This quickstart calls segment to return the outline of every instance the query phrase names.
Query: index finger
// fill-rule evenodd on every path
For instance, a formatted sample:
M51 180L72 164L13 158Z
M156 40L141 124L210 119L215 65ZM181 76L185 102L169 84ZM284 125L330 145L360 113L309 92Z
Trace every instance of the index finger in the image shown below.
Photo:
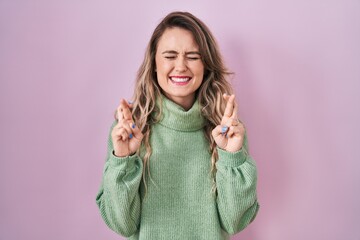
M123 99L121 99L119 108L118 113L120 115L124 118L122 119L128 120L132 120L132 114L129 107L128 103Z
M224 113L224 116L229 117L231 117L233 115L234 109L234 105L235 95L233 94L228 98L226 106Z
M231 116L232 119L237 120L238 118L237 112L237 108L236 104L234 104L234 108L233 112Z

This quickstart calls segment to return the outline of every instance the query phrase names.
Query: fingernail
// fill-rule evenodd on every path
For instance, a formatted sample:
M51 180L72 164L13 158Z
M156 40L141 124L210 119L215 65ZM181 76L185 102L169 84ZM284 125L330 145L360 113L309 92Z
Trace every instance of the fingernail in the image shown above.
M129 136L129 139L132 139L133 137L133 135L131 133Z
M135 123L133 123L132 126L133 130L136 126Z
M128 101L129 105L130 104L134 103L132 101Z
M221 132L223 136L224 134L228 129L228 127L226 126L222 126Z

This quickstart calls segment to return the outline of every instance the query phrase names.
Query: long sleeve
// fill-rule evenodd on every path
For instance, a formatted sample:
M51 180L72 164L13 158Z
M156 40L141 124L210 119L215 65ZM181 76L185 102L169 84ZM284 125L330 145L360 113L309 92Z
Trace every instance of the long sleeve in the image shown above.
M140 218L140 212L141 204L139 190L139 186L141 181L143 165L142 164L142 160L136 155L120 158L122 157L116 157L113 153L113 146L110 134L109 136L107 158L104 169L102 182L98 193L96 197L96 202L99 208L102 217L108 227L122 236L129 237L134 234L138 230Z
M257 171L255 163L248 154L247 142L246 135L243 147L237 152L231 153L218 148L219 159L216 164L217 170L216 176L217 192L217 203L218 211L222 228L230 234L234 234L242 230L253 221L256 216L259 209L259 205L257 199L256 187L257 183Z

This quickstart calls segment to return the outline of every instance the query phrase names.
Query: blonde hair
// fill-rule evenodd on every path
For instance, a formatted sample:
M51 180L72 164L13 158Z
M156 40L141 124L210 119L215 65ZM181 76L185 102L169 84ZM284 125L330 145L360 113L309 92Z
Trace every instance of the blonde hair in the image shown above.
M215 164L218 158L216 144L211 133L215 126L219 125L221 121L225 107L223 99L223 93L232 94L232 89L225 77L231 73L226 70L215 39L206 25L200 20L188 12L172 12L165 17L158 25L155 29L148 44L143 62L138 71L136 81L133 99L133 104L132 113L135 122L144 135L142 146L145 150L145 154L143 158L144 167L143 176L143 182L147 191L146 178L146 168L150 177L149 161L152 151L150 144L150 126L159 120L162 111L161 104L157 108L156 101L161 99L161 89L157 81L155 58L158 43L165 30L170 28L177 27L190 31L193 35L198 46L204 66L204 76L203 81L197 92L197 97L201 108L201 112L206 121L204 129L204 134L209 143L209 151L211 154L211 168L210 172L212 177L213 183L212 191L216 192L215 176L216 170Z

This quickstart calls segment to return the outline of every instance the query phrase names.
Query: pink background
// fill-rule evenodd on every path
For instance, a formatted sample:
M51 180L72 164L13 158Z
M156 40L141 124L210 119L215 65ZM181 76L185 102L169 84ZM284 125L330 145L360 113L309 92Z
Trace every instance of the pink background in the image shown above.
M360 2L356 0L304 0L200 1L183 1L179 3L164 1L110 1L90 0L39 1L0 0L0 100L1 112L0 139L0 239L9 240L31 239L48 240L122 239L106 227L99 215L95 198L100 183L106 148L107 135L120 97L131 98L133 90L135 73L142 60L146 45L154 28L162 17L172 10L189 10L208 24L217 38L227 65L236 74L232 81L236 91L241 116L248 129L250 150L259 167L258 193L261 209L255 222L231 239L262 240L340 240L360 240L360 152L360 43Z

